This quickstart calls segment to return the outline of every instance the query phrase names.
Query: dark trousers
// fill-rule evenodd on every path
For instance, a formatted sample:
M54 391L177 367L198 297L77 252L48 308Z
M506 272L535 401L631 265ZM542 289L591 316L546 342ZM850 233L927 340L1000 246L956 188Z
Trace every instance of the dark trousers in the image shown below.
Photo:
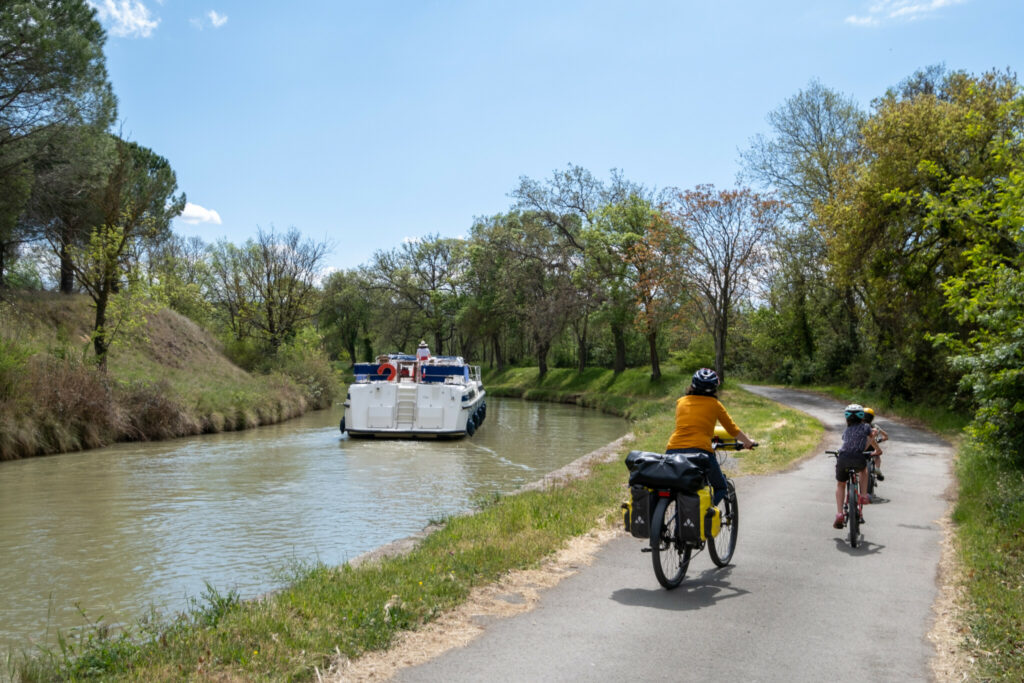
M668 449L665 454L684 454L692 462L703 469L714 492L713 497L713 502L716 506L725 496L727 492L727 482L717 458L713 453L697 448L686 448L682 449Z

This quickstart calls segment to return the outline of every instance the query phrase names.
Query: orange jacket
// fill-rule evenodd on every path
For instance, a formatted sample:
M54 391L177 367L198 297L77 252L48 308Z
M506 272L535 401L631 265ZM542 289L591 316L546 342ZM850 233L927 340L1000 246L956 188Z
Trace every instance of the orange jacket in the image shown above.
M668 442L666 449L699 448L710 452L712 448L711 439L715 430L716 422L720 422L730 435L735 436L741 431L731 418L725 408L717 398L709 396L689 395L677 399L675 429Z

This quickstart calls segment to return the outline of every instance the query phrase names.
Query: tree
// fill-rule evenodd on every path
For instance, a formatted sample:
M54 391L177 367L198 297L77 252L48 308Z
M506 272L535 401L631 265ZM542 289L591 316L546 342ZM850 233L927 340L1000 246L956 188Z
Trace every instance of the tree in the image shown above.
M72 266L76 275L94 302L95 314L93 344L98 363L105 368L108 351L120 325L132 316L132 311L122 307L118 319L108 321L108 310L113 296L120 293L123 286L138 283L139 251L142 241L168 232L171 219L184 209L185 194L174 195L177 188L176 176L166 159L139 145L118 139L116 162L98 199L102 214L102 222L92 227L88 244L70 248ZM123 297L128 298L134 293L129 285Z
M89 238L92 227L104 221L101 196L112 167L116 164L117 138L106 132L106 122L101 121L90 125L64 126L54 127L48 136L33 141L33 190L22 217L22 233L33 239L43 239L52 245L60 264L59 287L61 292L68 294L75 290L74 273L69 250L73 247L83 245Z
M247 277L245 261L256 257L250 253L255 249L251 244L242 249L222 239L208 248L211 282L209 296L222 326L228 330L234 342L240 342L248 338L251 332L250 320L251 316L250 309L256 298L256 294Z
M316 312L313 306L321 263L327 252L327 243L303 239L299 231L293 228L281 236L272 228L269 232L258 228L256 241L249 240L241 264L243 274L254 299L248 309L248 322L260 332L271 350L276 352L283 343L294 335L300 323L312 318Z
M776 334L784 334L789 348L788 355L810 360L815 356L818 336L831 332L823 328L823 311L839 310L846 324L840 328L848 331L854 316L843 306L836 307L834 302L852 299L852 293L830 285L826 268L828 248L822 229L822 207L834 201L841 187L849 181L849 167L857 159L860 146L860 129L866 117L853 100L812 81L806 89L789 98L767 117L772 133L771 137L759 135L752 139L749 148L741 154L744 176L775 192L787 205L786 224L780 223L769 297L779 319ZM847 346L854 344L856 340L848 339Z
M149 288L170 308L205 326L212 320L213 304L209 297L213 283L206 245L201 238L194 236L187 238L172 234L168 239L147 246L147 271Z
M366 276L358 269L332 272L324 286L323 301L319 317L322 327L327 331L326 338L330 341L334 341L347 352L352 364L358 361L357 350L360 340L366 338L372 317L373 303Z
M688 284L700 302L699 311L706 326L714 338L716 372L724 379L728 333L735 307L749 295L759 268L764 265L769 240L784 212L784 203L746 189L717 191L710 185L700 185L696 189L677 193L668 215L678 229L685 233L691 246L683 265Z
M988 152L994 141L1013 136L1023 123L1016 114L1007 115L1006 105L1020 95L1015 76L991 71L978 77L955 71L938 81L934 73L914 76L907 84L890 90L873 104L875 111L862 128L862 151L846 185L824 212L829 234L831 273L837 283L855 288L863 316L860 325L868 344L863 358L871 358L869 382L896 397L915 399L926 393L951 394L957 379L945 363L937 362L929 334L962 334L962 324L945 306L939 283L944 277L962 272L967 266L965 254L972 246L972 238L961 222L929 218L931 201L948 193L959 178L966 177L992 182L1006 175L1006 167Z
M107 78L103 49L105 34L92 9L84 0L13 0L5 3L0 14L0 198L0 285L17 245L35 237L30 231L37 222L16 222L32 195L59 197L61 191L29 177L27 166L53 157L52 150L68 151L71 158L78 150L54 139L65 136L68 130L83 126L103 131L115 116L116 102Z
M1010 455L1018 466L1024 465L1024 139L1020 125L1008 127L989 148L990 163L1006 171L996 177L961 176L955 179L946 193L927 198L928 222L938 225L954 225L972 245L964 252L966 267L960 272L947 277L942 284L947 306L970 331L965 335L941 334L937 340L953 352L952 366L961 373L960 386L971 393L977 407L972 427L976 435ZM1000 119L1024 122L1024 97L1019 97L1001 108Z
M453 335L455 313L459 307L460 285L465 265L460 240L432 235L419 240L406 242L399 248L389 251L377 251L367 271L371 279L371 286L385 293L388 299L387 309L380 312L382 326L387 328L390 339L401 347L427 336L433 337L432 351L436 355L442 355Z
M105 34L95 15L95 10L84 0L15 0L6 3L0 15L0 129L0 149L30 136L43 136L55 127L97 120L109 115L113 102L112 90L107 80L103 49Z
M584 266L576 272L587 281L594 277L604 284L600 295L606 308L630 319L646 339L653 381L661 377L658 343L658 336L662 326L671 316L681 295L679 251L681 244L679 231L670 229L660 212L655 208L653 196L639 187L633 187L629 195L607 204L597 212L592 228L585 231L587 248Z

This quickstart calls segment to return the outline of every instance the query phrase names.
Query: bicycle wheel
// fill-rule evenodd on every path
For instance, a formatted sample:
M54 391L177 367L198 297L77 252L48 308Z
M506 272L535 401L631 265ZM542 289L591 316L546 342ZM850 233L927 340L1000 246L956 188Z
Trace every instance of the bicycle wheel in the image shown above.
M851 477L847 483L847 500L849 531L849 538L851 547L856 548L859 541L859 523L858 502L859 488L858 483L855 477Z
M739 518L737 497L733 480L727 480L727 494L718 505L721 516L721 528L717 537L708 539L708 551L713 562L719 567L723 567L729 564L734 553L738 535Z
M675 496L669 497L660 497L652 517L651 544L654 572L660 584L667 589L676 588L682 581L689 562L691 550L678 542L678 514Z
M868 470L867 474L868 478L867 483L867 492L869 497L873 496L876 482L876 478L875 467L872 459L869 458L867 469Z

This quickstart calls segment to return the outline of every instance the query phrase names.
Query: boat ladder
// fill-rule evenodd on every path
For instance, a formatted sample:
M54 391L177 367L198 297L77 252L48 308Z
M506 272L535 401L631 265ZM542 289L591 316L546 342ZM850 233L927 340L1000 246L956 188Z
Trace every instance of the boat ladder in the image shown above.
M415 411L417 396L417 384L399 384L398 389L396 412L396 427L400 429L405 428L413 429L415 418Z

